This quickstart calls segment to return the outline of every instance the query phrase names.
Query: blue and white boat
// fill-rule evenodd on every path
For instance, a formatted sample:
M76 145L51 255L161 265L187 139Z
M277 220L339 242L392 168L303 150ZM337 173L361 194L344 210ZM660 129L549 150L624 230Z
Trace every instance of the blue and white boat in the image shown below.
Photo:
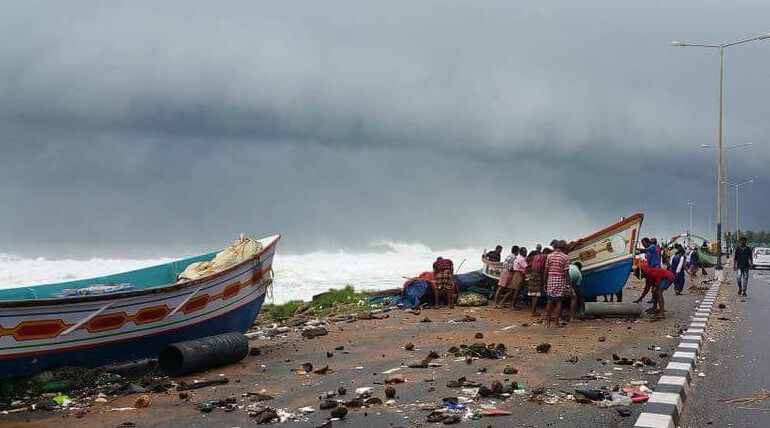
M580 287L581 297L588 300L600 295L618 293L623 289L633 268L636 247L643 218L643 213L630 216L591 235L576 241L568 254L571 262L580 262L582 266L582 282Z
M622 290L625 285L632 270L639 233L644 216L640 213L633 215L592 234L571 243L571 249L568 255L571 262L580 262L582 266L582 283L580 287L581 297L587 300L592 300L595 296L616 293ZM499 279L503 268L501 263L488 261L482 257L483 267L483 273L489 277Z
M246 332L254 322L265 299L267 288L272 284L272 262L279 235L256 240L260 249L254 254L224 269L193 280L178 280L178 275L193 263L212 260L218 253L213 252L151 267L94 278L66 282L5 289L0 290L0 379L29 376L44 370L61 366L95 367L132 360L155 357L164 346L170 343L230 332ZM82 290L90 293L69 294L74 290Z

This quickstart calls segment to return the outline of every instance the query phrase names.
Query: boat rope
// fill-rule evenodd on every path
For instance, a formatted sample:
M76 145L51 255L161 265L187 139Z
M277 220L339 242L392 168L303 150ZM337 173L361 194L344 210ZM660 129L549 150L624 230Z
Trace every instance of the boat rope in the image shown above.
M268 278L266 292L266 297L270 299L271 303L272 302L274 297L273 290L273 284L274 272L272 268L267 272L267 274Z

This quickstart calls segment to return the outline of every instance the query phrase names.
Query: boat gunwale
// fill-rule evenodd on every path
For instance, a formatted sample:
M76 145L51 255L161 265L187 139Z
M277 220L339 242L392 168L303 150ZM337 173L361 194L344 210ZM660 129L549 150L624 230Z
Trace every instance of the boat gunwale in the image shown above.
M17 308L71 304L109 300L119 300L153 294L157 294L182 290L199 285L232 272L259 257L276 245L281 238L280 234L258 239L273 239L270 243L265 246L253 256L241 262L216 273L190 281L178 283L172 283L141 289L115 293L78 296L58 298L23 299L11 300L0 300L0 309L5 308ZM147 266L147 268L155 267L160 265Z
M604 228L592 234L582 238L578 239L578 245L570 252L574 252L575 250L589 243L585 241L593 241L598 239L607 234L623 227L632 224L638 220L641 222L645 216L641 213L637 213Z

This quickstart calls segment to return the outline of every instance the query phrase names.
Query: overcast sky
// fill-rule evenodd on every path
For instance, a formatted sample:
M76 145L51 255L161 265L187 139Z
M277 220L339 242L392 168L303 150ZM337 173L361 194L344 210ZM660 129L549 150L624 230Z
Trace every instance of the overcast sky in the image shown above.
M705 234L715 203L714 153L698 146L717 143L718 52L669 47L670 40L713 42L748 37L770 29L770 3L759 1L730 4L717 1L670 2L564 1L245 2L33 1L0 1L0 241L52 241L222 243L241 230L253 235L284 234L286 245L295 250L362 246L378 240L420 242L439 248L581 236L633 212L645 212L645 232L667 234L681 231L690 220L684 200L694 199L696 228ZM753 187L741 193L741 221L746 227L767 228L770 145L770 40L732 48L726 52L725 144L753 143L753 149L730 152L729 181L758 180Z

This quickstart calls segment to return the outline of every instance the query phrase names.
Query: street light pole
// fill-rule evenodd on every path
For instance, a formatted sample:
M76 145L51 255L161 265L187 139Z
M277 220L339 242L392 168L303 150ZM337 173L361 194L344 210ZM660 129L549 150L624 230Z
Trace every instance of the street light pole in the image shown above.
M724 156L723 161L722 178L720 181L723 183L728 180L728 174L729 160L728 155L730 150L741 149L750 149L753 145L752 141L744 144L734 145L727 145L723 147L723 152ZM724 201L728 198L724 197L720 207L724 213L726 227L728 234L730 230L730 220L729 211L725 209L726 202ZM701 148L706 149L714 149L719 148L704 144L701 144Z
M746 186L754 182L754 178L745 182L736 184L733 183L723 182L723 184L733 186L735 189L735 215L736 231L736 235L737 239L740 239L739 219L738 214L738 206L739 208L738 200L738 196L740 187Z
M724 49L736 45L770 38L770 31L761 35L747 39L737 41L728 43L722 43L718 45L700 44L692 44L681 41L672 42L671 45L681 47L693 47L714 48L719 49L720 59L719 88L719 122L718 127L719 131L717 157L717 199L716 220L717 268L721 270L722 264L722 235L722 196L723 168L722 164L723 158L723 105Z
M719 50L720 54L719 92L719 122L717 158L717 215L716 219L717 223L717 268L721 269L722 265L721 261L722 249L722 204L721 200L722 198L721 183L724 179L723 174L723 153L724 149L723 144L723 72L724 46L722 45Z

